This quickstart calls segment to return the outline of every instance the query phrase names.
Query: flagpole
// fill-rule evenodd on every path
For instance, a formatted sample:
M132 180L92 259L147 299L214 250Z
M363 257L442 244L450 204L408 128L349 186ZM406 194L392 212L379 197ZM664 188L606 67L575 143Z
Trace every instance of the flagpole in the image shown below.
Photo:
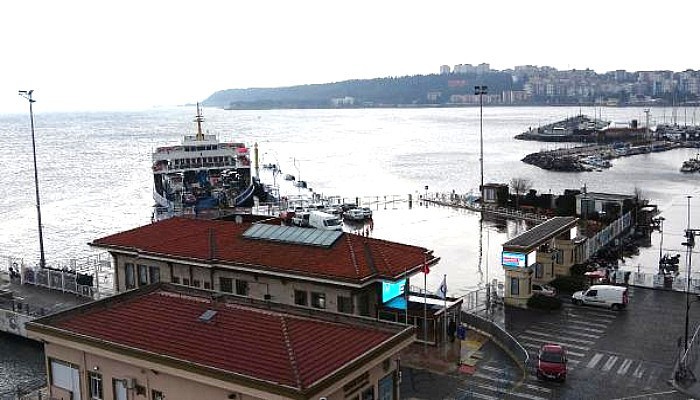
M408 325L408 289L410 288L408 279L407 274L407 268L405 265L404 278L404 289L405 309L405 324Z

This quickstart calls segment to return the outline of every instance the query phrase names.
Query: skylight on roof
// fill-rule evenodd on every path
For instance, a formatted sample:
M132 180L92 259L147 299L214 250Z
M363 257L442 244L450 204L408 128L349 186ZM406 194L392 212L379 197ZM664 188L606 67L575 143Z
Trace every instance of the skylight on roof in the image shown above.
M199 321L206 322L210 322L217 313L217 312L218 311L209 309L199 316Z
M286 226L280 226L264 224L255 224L243 233L243 237L251 239L259 239L285 243L298 244L325 247L331 247L336 240L342 235L343 231L327 231L318 229Z

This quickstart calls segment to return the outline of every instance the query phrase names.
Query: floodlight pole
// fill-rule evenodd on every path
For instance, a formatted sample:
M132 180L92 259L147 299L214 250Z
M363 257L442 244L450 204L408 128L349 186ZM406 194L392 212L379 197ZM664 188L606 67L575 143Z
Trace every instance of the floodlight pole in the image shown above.
M41 213L40 202L39 187L35 139L35 132L33 110L33 104L35 101L32 96L34 90L23 91L25 90L19 90L19 95L27 99L29 103L32 144L34 175L35 184L36 202L38 227L40 254L40 268L44 269L46 265L45 256L43 240Z

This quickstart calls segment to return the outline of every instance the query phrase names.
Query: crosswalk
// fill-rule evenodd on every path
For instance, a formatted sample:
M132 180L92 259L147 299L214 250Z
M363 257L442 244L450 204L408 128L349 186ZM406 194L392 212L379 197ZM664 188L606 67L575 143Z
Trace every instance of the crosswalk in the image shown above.
M523 379L519 371L505 369L502 365L485 363L479 366L467 385L461 388L457 399L502 399L506 393L509 399L542 400L560 397L557 394L566 389L566 384L538 380L534 372L534 365L539 347L545 343L557 343L567 348L569 379L584 379L595 374L603 374L607 377L618 380L627 380L629 385L640 387L651 387L658 378L662 378L664 367L647 361L629 358L616 354L596 350L595 343L605 335L610 326L620 314L616 311L564 304L559 320L533 323L515 337L529 354L532 361L528 376Z

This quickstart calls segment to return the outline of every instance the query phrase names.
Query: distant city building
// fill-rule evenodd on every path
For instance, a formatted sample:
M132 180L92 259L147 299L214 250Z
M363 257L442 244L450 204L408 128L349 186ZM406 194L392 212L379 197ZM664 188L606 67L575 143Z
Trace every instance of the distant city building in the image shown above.
M339 98L335 98L331 99L331 102L333 106L338 107L347 106L351 106L355 104L355 97L346 96L345 97Z
M448 74L452 71L451 70L449 65L443 65L441 66L440 67L440 74Z

